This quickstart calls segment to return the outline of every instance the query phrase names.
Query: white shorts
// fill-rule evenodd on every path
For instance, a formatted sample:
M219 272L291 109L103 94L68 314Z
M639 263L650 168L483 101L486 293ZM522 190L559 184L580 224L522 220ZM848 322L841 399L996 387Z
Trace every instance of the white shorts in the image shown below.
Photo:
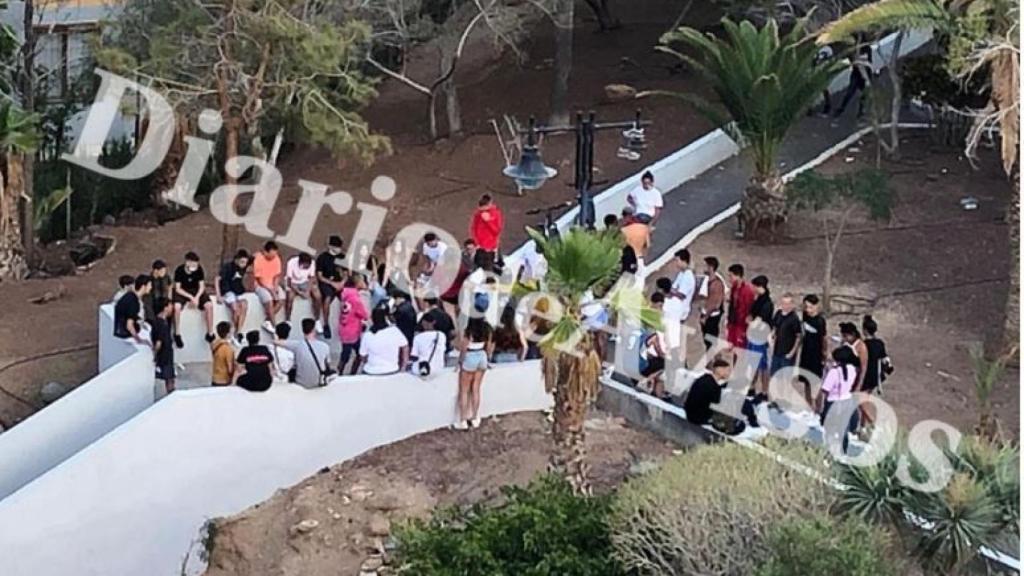
M222 294L222 298L225 304L229 305L233 305L240 301L241 295L236 294L233 292L227 292Z
M275 300L285 300L285 294L283 288L280 286L276 286L276 290L273 291L267 287L261 286L257 286L255 292L261 303L267 304Z

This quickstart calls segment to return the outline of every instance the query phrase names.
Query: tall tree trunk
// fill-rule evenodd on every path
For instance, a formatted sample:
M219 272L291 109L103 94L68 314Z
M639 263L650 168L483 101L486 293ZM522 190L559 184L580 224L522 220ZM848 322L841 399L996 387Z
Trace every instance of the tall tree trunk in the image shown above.
M1021 233L1020 224L1020 187L1019 170L1015 170L1012 176L1013 184L1013 194L1008 207L1007 218L1010 240L1012 264L1009 289L1005 309L1005 321L1003 341L1006 350L1019 344L1021 319L1020 302L1021 277L1020 266L1020 237Z
M585 432L585 419L589 405L596 399L600 385L601 361L595 351L589 335L584 335L582 340L575 348L576 354L554 351L543 358L543 369L546 388L554 397L553 436L555 448L551 458L551 469L564 477L577 493L589 494L591 490L589 479L589 467L586 461Z
M7 169L11 182L11 186L5 186L4 177L0 172L0 281L21 279L24 275L26 268L20 229L18 213L21 180L23 176L21 168L16 154L10 153L7 157Z
M554 20L556 28L556 45L554 63L554 77L550 102L551 108L550 123L554 125L568 124L570 116L568 97L570 76L572 71L573 43L574 0L558 0L554 8Z
M220 262L226 262L232 258L237 250L239 242L240 226L224 224L222 230L222 240ZM238 155L239 135L240 129L238 119L225 120L225 153L226 159L232 159ZM237 184L238 180L229 173L225 171L225 182L229 185Z
M35 111L35 61L37 42L37 37L34 27L35 19L34 0L25 0L23 18L24 40L22 47L22 81L20 86L22 103L22 109L27 113L32 115ZM22 229L22 239L26 261L31 265L35 262L34 184L34 157L31 153L25 155L23 164L24 192L21 199L22 211L21 219Z
M458 98L457 88L455 82L455 75L453 72L443 83L441 88L445 98L445 107L449 136L455 136L461 134L462 130L461 111ZM440 74L445 74L454 64L456 56L455 54L456 46L442 48L442 54L440 60Z
M887 70L892 90L890 128L890 141L889 154L892 159L898 160L900 156L899 125L902 100L902 89L900 73L900 61L899 56L905 33L900 30L894 42Z

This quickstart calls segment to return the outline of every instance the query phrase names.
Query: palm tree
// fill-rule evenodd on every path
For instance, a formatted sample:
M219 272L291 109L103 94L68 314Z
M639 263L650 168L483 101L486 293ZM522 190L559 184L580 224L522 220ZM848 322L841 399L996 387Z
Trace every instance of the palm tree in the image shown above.
M601 294L610 312L617 315L620 321L631 319L646 326L658 326L661 320L655 311L643 305L642 290L620 283L612 287L619 270L622 245L621 235L590 231L576 228L562 235L560 239L548 239L532 229L527 230L549 263L542 292L529 295L533 313L539 309L555 319L550 329L538 343L542 352L542 369L546 389L554 398L553 436L556 447L551 463L553 469L564 476L578 493L590 493L585 456L585 435L584 424L587 411L597 396L603 362L595 350L594 337L582 324L582 308L587 294Z
M749 144L754 163L754 173L745 191L740 214L741 225L747 238L755 238L767 232L772 235L787 216L783 181L776 166L778 150L788 130L819 97L843 66L837 59L819 63L815 61L817 49L805 34L805 20L798 21L789 32L781 36L776 21L770 20L759 29L747 20L737 24L727 18L722 20L725 36L721 38L685 27L664 34L657 49L675 56L699 73L711 88L725 112L701 98L690 94L667 93L690 102L715 123L724 126L737 143ZM695 58L677 51L669 45L679 42L696 51Z
M1014 192L1007 214L1014 266L1006 308L1006 323L1004 329L1004 343L1009 348L1018 343L1020 323L1020 262L1019 181L1016 170L1019 144L1020 71L1019 66L1019 0L881 0L856 9L826 27L818 38L819 44L844 41L862 32L902 29L930 28L950 36L950 48L947 54L948 68L957 77L965 79L983 70L989 80L990 98L988 106L976 114L974 126L967 138L966 153L972 157L982 134L991 126L998 126L1002 140L1001 155L1004 171L1014 182Z
M21 279L26 269L26 264L18 215L18 201L26 191L23 165L25 154L34 150L38 143L38 133L35 128L37 121L35 115L28 114L13 104L8 102L0 105L0 158L3 162L5 170L0 170L0 279Z

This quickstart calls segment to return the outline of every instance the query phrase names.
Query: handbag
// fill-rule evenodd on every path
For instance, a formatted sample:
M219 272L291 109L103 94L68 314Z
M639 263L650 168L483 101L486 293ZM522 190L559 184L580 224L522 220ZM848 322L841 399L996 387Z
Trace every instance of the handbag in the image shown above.
M337 373L335 370L326 365L326 358L325 361L325 366L321 368L320 364L312 347L309 341L305 340L307 347L320 374L319 381L319 387L326 387L330 377Z
M426 361L419 361L417 365L418 371L420 376L429 376L431 372L431 363L437 348L440 334L436 334L430 355Z

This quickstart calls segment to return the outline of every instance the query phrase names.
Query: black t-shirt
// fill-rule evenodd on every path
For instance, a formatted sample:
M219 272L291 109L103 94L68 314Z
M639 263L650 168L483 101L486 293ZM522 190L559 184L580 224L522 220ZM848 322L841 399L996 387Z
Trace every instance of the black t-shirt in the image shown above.
M345 259L345 254L341 253L337 255L333 255L328 250L317 256L315 263L316 270L325 278L334 281L340 281L342 277L342 273L343 267L339 266L338 261Z
M798 315L795 311L788 314L779 311L775 313L772 323L775 331L775 347L773 353L776 356L784 356L790 353L794 348L801 333L801 323Z
M205 274L201 265L194 272L188 272L184 265L179 265L174 272L174 283L179 284L181 289L194 296L198 295L200 282L205 281Z
M721 401L722 386L718 384L713 375L708 373L697 379L691 386L683 405L688 421L700 425L710 423L713 413L710 406Z
M868 338L864 340L867 349L868 357L867 367L863 383L863 388L867 390L871 390L878 387L882 380L881 365L882 359L888 356L884 341L878 338Z
M455 327L454 322L450 315L441 308L435 308L426 312L425 316L429 317L433 320L435 329L446 335L446 348L450 350L453 344Z
M229 292L239 295L246 293L244 282L244 278L248 269L239 267L236 262L233 260L222 265L219 277L219 282L221 294L225 294Z
M766 292L757 296L751 308L750 315L754 318L758 318L767 324L771 326L774 308L769 292Z
M113 330L115 337L124 338L132 337L127 327L129 318L135 322L136 331L138 331L138 320L141 309L141 303L139 298L135 292L130 291L122 295L115 304L114 311L114 323Z
M152 322L151 337L155 348L158 342L160 345L155 355L154 361L157 367L173 365L174 344L172 338L170 325L167 320L160 317L155 317Z
M237 362L245 366L245 382L240 379L240 385L248 389L265 390L272 382L271 366L274 361L274 357L268 348L263 345L248 345L241 350L237 358Z
M801 358L800 365L806 367L820 367L823 362L822 358L825 342L827 327L826 321L821 315L809 316L805 314L803 318L802 331L803 329L803 337L801 345Z
M405 301L396 308L393 315L395 324L406 337L410 345L414 337L417 323L415 310L411 302Z

